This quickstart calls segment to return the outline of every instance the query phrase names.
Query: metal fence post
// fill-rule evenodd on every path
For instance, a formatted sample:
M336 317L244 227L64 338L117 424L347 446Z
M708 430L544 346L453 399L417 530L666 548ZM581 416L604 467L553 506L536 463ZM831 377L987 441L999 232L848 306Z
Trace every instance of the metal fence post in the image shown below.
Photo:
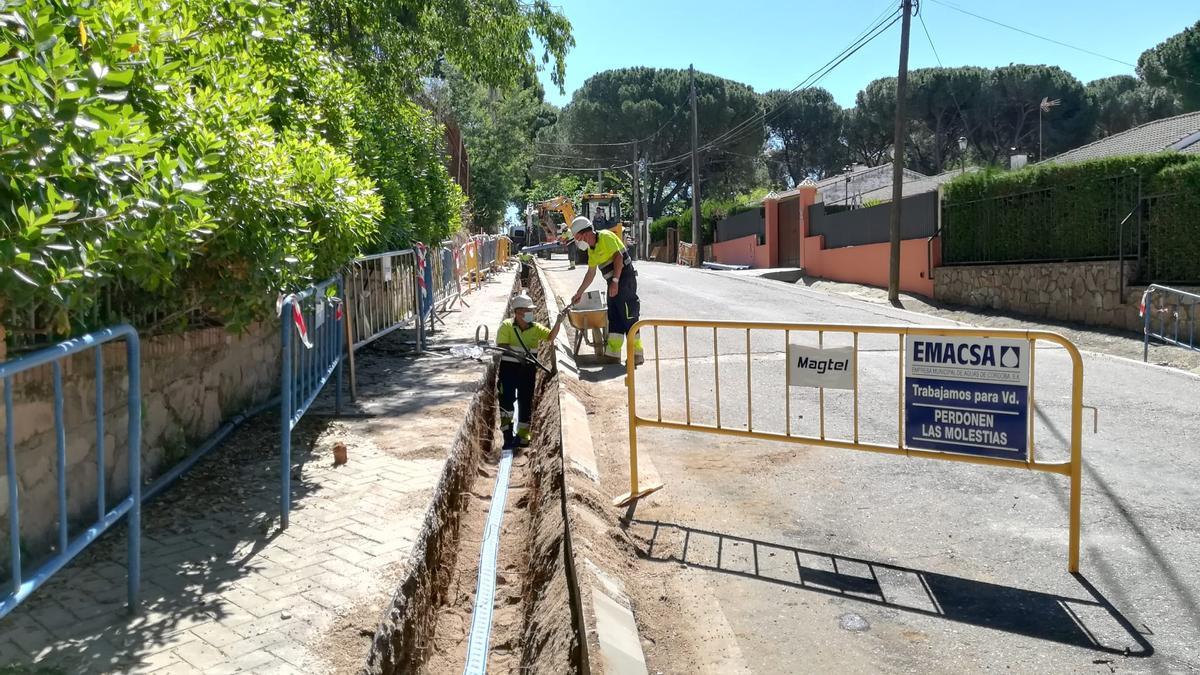
M281 529L287 529L289 521L290 495L291 434L292 376L291 306L295 301L291 299L285 299L281 314L281 393L280 397L281 469L281 490L280 507Z
M424 247L424 253L422 254L424 259L423 276L425 283L425 292L422 296L426 301L422 311L422 317L427 312L429 316L428 332L432 334L435 330L435 323L433 319L434 296L432 248Z
M134 334L126 338L128 385L127 401L128 415L128 440L130 487L132 502L129 514L128 543L128 600L130 613L136 613L138 609L138 597L140 588L141 546L141 512L142 496L140 455L141 447L141 402L140 343L138 335ZM101 437L97 445L103 445L104 441Z
M1143 330L1144 348L1143 361L1148 362L1149 339L1151 330L1150 326L1151 320L1151 310L1153 299L1153 288L1152 286L1145 291L1142 304L1142 308L1144 323Z
M416 341L416 349L417 353L423 352L425 341L425 331L424 316L421 310L421 296L420 287L418 280L419 271L414 265L413 276L413 289L416 313L416 326L417 330Z
M345 329L348 312L344 297L346 286L344 275L339 273L336 277L335 287L339 305L334 310L334 320L332 328L335 334L333 340L334 345L333 354L337 360L336 371L335 396L335 414L340 416L342 412L343 386L343 365L345 361Z

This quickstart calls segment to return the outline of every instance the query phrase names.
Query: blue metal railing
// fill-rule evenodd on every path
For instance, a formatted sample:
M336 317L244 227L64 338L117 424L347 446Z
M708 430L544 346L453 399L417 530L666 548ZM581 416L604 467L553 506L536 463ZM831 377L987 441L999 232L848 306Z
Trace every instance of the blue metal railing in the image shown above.
M440 277L438 281L438 286L436 290L436 298L439 302L448 298L454 295L455 283L455 276L454 253L452 245L444 243L440 248Z
M286 529L289 523L291 462L291 433L329 380L336 372L335 409L340 415L342 403L342 365L345 349L342 298L342 276L336 276L285 298L281 304L281 384L280 407L281 443L281 528ZM300 334L301 341L293 340L293 333ZM307 334L309 345L303 343Z
M1151 337L1164 343L1195 351L1200 351L1196 338L1197 309L1200 304L1200 295L1168 287L1152 284L1144 291L1140 305L1140 311L1144 319L1144 361L1148 361L1148 354ZM1153 324L1152 315L1158 315L1158 327L1156 333ZM1181 324L1186 325L1186 336L1180 333Z
M128 605L131 612L136 610L140 578L141 497L141 422L140 343L137 333L131 326L123 324L84 335L0 364L0 375L4 388L5 436L11 569L11 590L0 598L0 617L7 615L123 516L128 514ZM13 375L47 364L51 365L53 375L58 517L57 553L42 564L26 580L22 564L20 540L20 508L14 435L13 398ZM97 520L74 539L70 538L67 493L67 458L62 375L62 360L71 355L94 349L96 406ZM105 419L102 344L124 338L127 358L128 462L130 494L110 509L107 504L105 454Z
M434 329L433 320L434 305L436 298L436 288L434 284L434 259L436 254L433 249L425 247L423 251L423 272L424 292L420 294L422 325L428 326L431 333Z

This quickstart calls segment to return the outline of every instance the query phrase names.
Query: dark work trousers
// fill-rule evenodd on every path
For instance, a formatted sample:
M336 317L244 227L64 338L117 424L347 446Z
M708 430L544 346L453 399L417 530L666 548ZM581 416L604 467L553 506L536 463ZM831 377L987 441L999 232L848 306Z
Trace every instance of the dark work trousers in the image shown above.
M628 333L630 328L638 321L640 314L640 302L637 292L637 274L627 266L623 272L618 284L617 296L608 298L607 312L609 333L624 335Z
M518 423L517 430L528 430L531 417L537 367L531 364L510 362L501 360L498 375L498 392L502 431L512 431L513 408L514 402L518 403Z

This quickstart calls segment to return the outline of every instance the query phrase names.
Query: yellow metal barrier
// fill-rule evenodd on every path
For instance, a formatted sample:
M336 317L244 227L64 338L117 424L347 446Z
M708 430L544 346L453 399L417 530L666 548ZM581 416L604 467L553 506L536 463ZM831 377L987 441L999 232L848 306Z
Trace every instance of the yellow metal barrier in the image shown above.
M482 272L480 268L480 259L478 241L473 239L463 245L465 269L468 291L475 290L479 290L482 286Z
M689 431L808 445L1030 470L1067 476L1070 482L1069 523L1069 571L1079 571L1082 450L1083 366L1080 353L1073 343L1054 332L969 328L753 322L646 319L634 324L626 341L630 491L614 500L615 505L626 506L664 486L639 484L637 454L637 430L642 427ZM1029 341L1028 362L1026 460L906 447L905 437L905 369L906 339L914 337L949 338L993 338ZM850 367L853 396L853 432L851 438L829 438L825 426L825 388L818 386L819 434L815 436L791 433L791 364L787 357L792 334L815 334L821 347L827 334L851 334L854 358ZM1064 348L1072 361L1069 456L1066 462L1038 462L1034 450L1034 398L1033 377L1037 340L1057 344ZM859 436L859 348L862 335L896 336L898 352L897 444L861 443ZM755 330L781 331L784 335L786 376L785 413L787 420L784 433L753 430L752 401L752 358L750 334ZM720 366L717 330L745 331L747 390L746 429L721 425ZM713 343L716 425L695 423L692 413L688 340L689 329L711 332ZM683 380L685 413L682 422L662 419L662 382L660 369L659 327L683 328ZM634 341L646 329L653 329L654 361L657 417L642 417L637 412Z
M497 258L497 264L502 267L506 265L511 254L510 251L510 240L506 237L500 237L498 241Z

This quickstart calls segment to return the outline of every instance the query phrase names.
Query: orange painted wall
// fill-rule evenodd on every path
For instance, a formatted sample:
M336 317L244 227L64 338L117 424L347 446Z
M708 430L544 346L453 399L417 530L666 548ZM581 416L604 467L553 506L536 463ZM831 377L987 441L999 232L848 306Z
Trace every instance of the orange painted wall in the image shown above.
M725 264L748 265L753 266L755 261L755 249L757 245L757 235L748 235L739 238L713 244L712 249L715 262Z
M770 268L770 246L757 244L757 236L752 235L747 236L723 242L712 245L713 261L724 264L748 265L753 268Z
M824 236L813 236L804 238L804 268L807 275L826 279L884 287L888 286L890 244L884 243L829 249L824 249ZM901 255L900 286L902 291L933 297L933 281L929 276L929 269L940 266L940 239L935 237L932 243L932 266L927 239L901 240Z

